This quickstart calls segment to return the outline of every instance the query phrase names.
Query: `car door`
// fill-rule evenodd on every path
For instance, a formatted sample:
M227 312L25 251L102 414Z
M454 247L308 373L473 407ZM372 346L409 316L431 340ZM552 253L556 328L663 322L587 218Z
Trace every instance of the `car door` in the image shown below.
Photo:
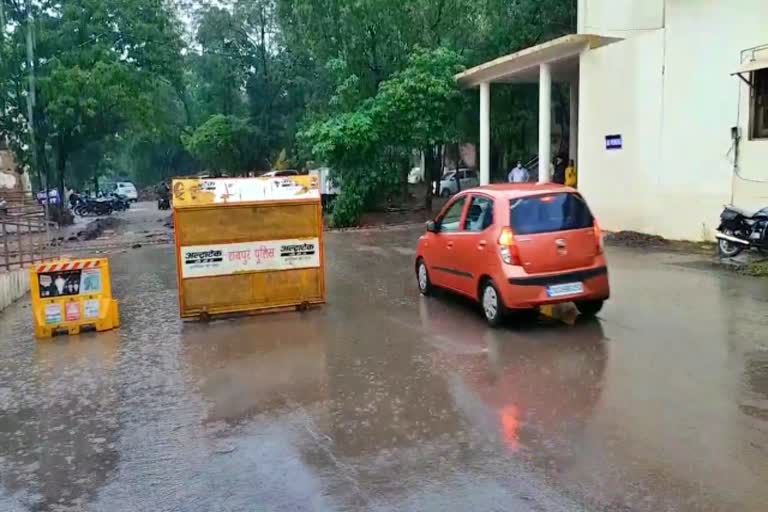
M458 189L456 181L456 172L452 172L444 175L441 181L441 186L440 195L445 196L449 196L457 193Z
M467 195L461 195L452 200L446 207L441 215L437 220L437 233L433 235L432 251L427 262L430 268L430 275L435 285L455 290L461 290L462 272L459 268L458 259L454 248L461 231L467 199Z
M477 294L477 281L478 277L489 272L493 250L494 203L493 198L484 194L473 194L468 200L468 207L463 223L463 228L454 243L454 253L457 259L457 268L468 277L458 282L460 286L460 292L476 299Z

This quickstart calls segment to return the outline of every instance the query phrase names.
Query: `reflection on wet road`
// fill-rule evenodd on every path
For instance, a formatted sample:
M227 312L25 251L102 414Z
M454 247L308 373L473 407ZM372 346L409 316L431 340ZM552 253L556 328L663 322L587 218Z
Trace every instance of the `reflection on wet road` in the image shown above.
M551 318L490 331L471 303L449 296L419 298L413 276L414 230L333 234L327 236L329 305L313 311L200 324L178 321L172 248L150 248L115 256L112 266L125 326L118 332L38 343L30 336L29 309L20 303L0 315L0 477L0 510L125 511L381 510L688 511L768 511L768 398L767 283L695 267L686 256L611 250L613 297L598 321L583 322L560 310L572 325Z

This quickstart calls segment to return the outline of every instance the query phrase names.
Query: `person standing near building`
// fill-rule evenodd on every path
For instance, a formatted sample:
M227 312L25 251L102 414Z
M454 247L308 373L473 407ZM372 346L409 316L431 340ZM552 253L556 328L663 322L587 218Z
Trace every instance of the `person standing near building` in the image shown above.
M565 170L565 185L573 188L577 188L578 181L577 177L577 173L574 160L570 159L568 167L567 166Z
M561 156L557 156L554 163L554 168L552 180L553 182L561 185L565 184L565 172L566 166L565 161Z
M530 176L528 171L522 164L519 159L516 167L512 169L508 175L508 181L511 183L523 183L529 181Z

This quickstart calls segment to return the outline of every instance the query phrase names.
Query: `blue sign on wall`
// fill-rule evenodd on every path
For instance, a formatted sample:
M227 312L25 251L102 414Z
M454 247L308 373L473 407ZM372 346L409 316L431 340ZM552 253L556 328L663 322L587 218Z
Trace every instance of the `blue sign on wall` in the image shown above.
M622 135L618 134L608 135L605 138L606 146L606 150L619 150L623 148L623 140Z

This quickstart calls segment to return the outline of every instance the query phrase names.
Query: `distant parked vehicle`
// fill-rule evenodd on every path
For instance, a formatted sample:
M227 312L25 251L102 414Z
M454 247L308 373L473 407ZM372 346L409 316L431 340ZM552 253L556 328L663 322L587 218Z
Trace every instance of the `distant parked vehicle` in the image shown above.
M457 171L450 171L444 174L440 182L440 196L445 197L449 197L461 191L476 187L480 185L478 175L476 171L467 169L460 169Z
M111 202L113 210L118 211L124 211L130 209L130 201L126 197L116 193L113 193L108 197Z
M323 208L330 208L341 191L338 177L331 177L331 170L328 168L322 168L309 171L309 174L318 178L318 182Z
M726 206L721 214L721 224L718 229L717 236L720 256L730 258L735 257L745 250L753 248L764 254L768 254L768 207L755 212L745 210L732 206Z
M419 167L413 167L409 173L408 178L408 184L418 184L424 182L424 174L423 170Z
M167 182L162 182L156 189L158 210L169 210L171 207L171 197L170 188Z
M83 196L74 210L75 214L82 217L97 216L104 216L111 215L114 210L112 200L105 198L95 199Z
M125 197L128 201L132 202L136 202L138 199L138 193L136 188L134 184L130 182L117 182L115 185L114 193L120 196Z
M262 175L261 177L270 178L279 177L283 177L296 176L300 174L297 170L279 170L277 171L271 171Z

